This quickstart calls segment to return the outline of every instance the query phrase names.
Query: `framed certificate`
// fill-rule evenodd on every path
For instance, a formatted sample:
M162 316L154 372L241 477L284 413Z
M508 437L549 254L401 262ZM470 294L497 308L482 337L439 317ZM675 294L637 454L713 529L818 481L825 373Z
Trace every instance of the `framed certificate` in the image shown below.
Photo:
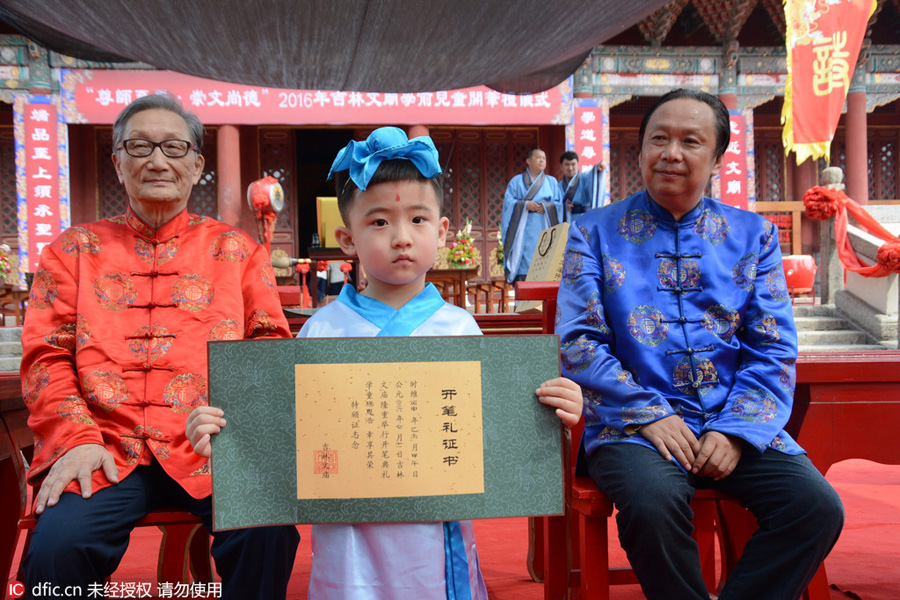
M557 336L515 336L364 338L218 341L209 343L210 404L224 410L228 425L213 440L212 460L214 527L220 529L292 523L435 521L563 513L562 427L553 410L538 401L535 392L540 383L559 375Z

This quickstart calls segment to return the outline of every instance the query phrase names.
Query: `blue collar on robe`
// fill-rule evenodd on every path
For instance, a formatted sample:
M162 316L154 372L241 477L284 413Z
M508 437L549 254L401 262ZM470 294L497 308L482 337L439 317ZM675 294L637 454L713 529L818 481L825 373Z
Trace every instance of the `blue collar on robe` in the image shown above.
M700 201L689 211L682 216L680 220L676 222L672 213L655 201L645 189L642 193L645 207L660 223L667 223L680 226L691 225L696 222L703 212L707 205L706 197L701 197Z
M378 300L358 294L351 284L343 286L337 299L380 329L376 337L408 337L446 303L433 284L428 283L422 291L398 310Z

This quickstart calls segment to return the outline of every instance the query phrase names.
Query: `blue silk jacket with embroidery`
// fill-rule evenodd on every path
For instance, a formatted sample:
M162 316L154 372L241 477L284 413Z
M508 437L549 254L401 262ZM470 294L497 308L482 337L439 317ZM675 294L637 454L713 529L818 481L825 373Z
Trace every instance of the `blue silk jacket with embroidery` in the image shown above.
M228 340L266 336L290 337L266 250L245 233L212 219L182 212L154 231L129 208L126 215L68 229L44 250L31 290L28 314L23 333L23 398L31 413L28 422L35 434L35 454L28 480L37 486L53 463L68 450L83 444L102 444L112 453L122 479L153 457L194 498L211 494L208 460L194 453L185 435L185 421L192 409L208 403L207 340ZM100 469L91 478L94 492L110 485ZM79 491L78 482L72 482L66 491Z
M797 339L790 298L786 287L776 227L760 216L705 198L678 222L643 191L620 202L586 214L571 227L559 295L557 322L564 374L581 385L584 391L585 445L588 454L604 443L629 442L654 447L631 427L679 414L696 436L712 429L742 438L761 452L770 447L793 455L804 452L783 429L790 415L793 400Z

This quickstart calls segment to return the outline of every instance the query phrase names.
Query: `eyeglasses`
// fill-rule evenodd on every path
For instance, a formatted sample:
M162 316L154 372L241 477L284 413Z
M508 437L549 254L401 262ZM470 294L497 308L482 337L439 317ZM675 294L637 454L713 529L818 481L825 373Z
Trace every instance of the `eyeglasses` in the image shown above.
M166 157L173 158L180 158L186 156L190 150L200 152L199 148L191 142L185 140L173 139L164 140L160 142L154 142L146 139L138 138L124 140L121 145L127 154L133 157L149 157L158 146Z

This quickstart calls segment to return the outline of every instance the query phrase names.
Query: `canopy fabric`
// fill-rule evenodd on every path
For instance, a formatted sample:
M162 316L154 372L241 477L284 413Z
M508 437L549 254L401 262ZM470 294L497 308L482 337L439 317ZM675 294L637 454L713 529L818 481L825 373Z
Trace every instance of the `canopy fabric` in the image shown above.
M555 86L575 71L593 48L665 5L666 0L357 0L124 0L0 0L0 18L39 44L74 58L107 62L138 61L163 69L233 83L291 89L312 89L375 92L412 92L446 90L485 85L506 93L535 93Z

